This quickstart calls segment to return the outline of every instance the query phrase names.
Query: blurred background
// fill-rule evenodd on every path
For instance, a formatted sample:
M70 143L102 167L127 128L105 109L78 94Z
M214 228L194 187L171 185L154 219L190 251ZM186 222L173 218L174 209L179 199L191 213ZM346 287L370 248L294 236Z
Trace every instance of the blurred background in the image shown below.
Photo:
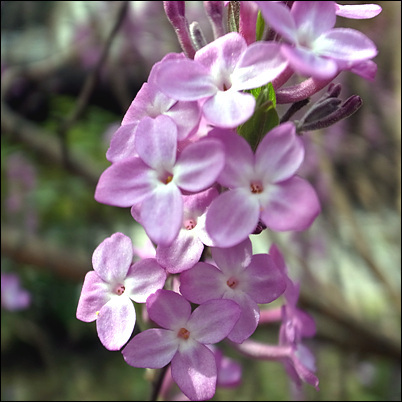
M95 323L84 323L76 319L75 314L84 276L92 268L91 255L101 241L118 230L130 236L137 247L144 244L144 234L131 216L129 210L98 204L94 199L94 191L100 174L109 164L105 157L111 136L121 123L122 117L155 63L167 53L181 51L172 27L164 15L162 2L140 1L1 1L1 307L1 399L5 401L32 400L148 400L150 394L149 371L128 366L119 352L107 352L97 337ZM306 160L300 172L316 187L324 211L308 231L295 234L277 234L266 231L253 237L254 252L267 252L273 241L283 250L292 278L301 281L300 307L315 318L318 334L306 343L315 355L320 392L305 384L301 394L296 395L282 365L276 362L246 360L233 350L227 349L228 355L243 365L243 382L235 389L219 388L213 400L382 400L401 400L401 44L401 2L378 1L384 11L374 19L362 20L338 19L337 25L358 29L372 39L379 48L377 77L373 83L350 73L342 73L334 82L342 84L342 99L357 93L363 100L363 107L351 117L325 130L310 132L304 136L307 151ZM186 2L189 22L197 20L209 41L212 34L201 2ZM255 339L277 341L278 327L274 325L257 329Z

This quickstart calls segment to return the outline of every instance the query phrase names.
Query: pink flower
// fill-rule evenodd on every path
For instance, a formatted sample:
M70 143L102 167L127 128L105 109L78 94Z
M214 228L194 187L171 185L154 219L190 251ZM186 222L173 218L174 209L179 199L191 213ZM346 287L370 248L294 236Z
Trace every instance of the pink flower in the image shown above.
M151 71L147 82L143 84L124 116L121 125L112 137L109 148L106 154L107 159L112 163L125 158L138 155L135 148L135 136L138 124L144 117L157 118L160 114L171 118L177 127L177 137L178 141L183 140L196 132L201 118L201 111L197 101L188 102L175 100L161 92L155 84L155 68L165 60L178 59L186 58L183 54L168 54L162 61L155 64Z
M25 289L21 287L20 278L17 274L13 273L1 273L1 307L7 310L12 311L19 311L28 308L31 302L31 294Z
M273 244L270 249L269 252L276 265L286 276L287 285L284 295L287 303L282 308L282 322L279 333L279 345L283 347L289 346L291 347L289 355L281 360L290 378L300 387L302 382L306 382L314 386L318 391L318 380L314 373L316 371L315 362L315 358L311 351L301 342L304 337L313 337L316 332L316 328L314 320L310 315L296 307L299 297L300 285L296 284L288 277L286 265L282 254L277 246Z
M239 319L228 336L231 341L239 343L250 337L257 327L260 313L258 303L269 303L278 298L285 290L285 280L281 272L275 265L268 254L252 255L252 245L248 238L236 246L229 248L212 248L212 256L218 267L206 263L200 262L189 270L181 273L180 278L181 283L180 292L191 302L200 304L212 299L227 299L235 301L241 308L241 314Z
M209 205L219 194L215 186L211 188L199 193L192 195L183 196L184 209L183 218L183 224L177 237L170 246L159 245L156 250L156 260L170 273L179 273L188 269L195 265L199 260L204 249L204 245L212 246L213 242L206 231L205 226L206 212Z
M218 247L229 247L239 243L253 233L260 219L269 229L277 231L304 230L309 227L320 212L320 205L316 194L312 186L305 180L295 175L304 158L304 147L301 139L297 136L294 124L287 122L276 127L265 135L254 155L248 143L240 136L232 132L215 129L211 132L211 136L221 139L225 147L226 155L226 161L225 166L217 180L223 186L229 189L212 202L207 212L206 221L206 230Z
M274 79L288 66L285 59L280 53L277 43L257 42L248 46L245 40L240 34L233 32L223 36L208 44L196 52L194 59L169 60L160 64L155 71L155 81L162 91L174 99L185 101L203 100L202 109L204 116L210 124L222 127L235 127L243 123L252 116L255 106L255 98L250 94L241 92L244 90L261 87Z
M97 333L102 344L109 350L119 350L129 339L133 331L136 320L136 313L132 300L138 303L144 303L149 295L165 286L166 274L163 268L159 266L155 259L146 259L132 264L134 253L130 238L121 233L115 233L100 244L93 253L92 261L94 269L86 274L77 309L76 315L79 320L86 322L96 321Z
M122 351L125 360L130 366L148 368L161 368L171 362L172 376L174 380L185 395L192 400L206 400L212 398L215 392L217 377L217 367L215 357L212 351L205 345L219 342L227 336L238 319L240 313L238 305L230 300L211 300L199 306L192 313L190 303L180 294L167 290L159 290L147 299L147 308L150 318L162 328L154 328L146 330L136 335L126 346Z
M377 55L376 45L366 36L357 30L346 28L334 28L336 20L336 3L331 1L295 1L291 9L281 3L269 1L257 1L264 19L275 31L281 35L285 42L281 46L281 52L287 59L291 67L299 74L320 79L335 77L337 73L345 69L350 69L354 66L367 61Z
M135 147L139 156L127 158L114 163L101 174L95 193L95 198L98 202L121 207L131 207L136 204L141 204L140 211L141 222L151 240L158 244L170 245L179 233L183 220L183 203L181 191L192 192L203 191L213 184L223 167L225 155L221 143L215 139L202 139L185 147L181 153L177 156L177 128L172 119L161 114L156 118L144 117L138 125L135 138Z

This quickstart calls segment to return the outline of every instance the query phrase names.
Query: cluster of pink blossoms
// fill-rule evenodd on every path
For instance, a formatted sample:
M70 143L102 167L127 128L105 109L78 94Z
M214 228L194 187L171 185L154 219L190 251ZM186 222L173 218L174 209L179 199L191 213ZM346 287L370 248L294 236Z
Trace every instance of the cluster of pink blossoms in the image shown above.
M306 382L318 388L313 355L302 343L303 338L314 336L315 326L312 317L296 308L300 287L289 278L283 256L275 244L265 254L253 254L251 235L257 236L264 229L275 231L302 231L308 229L320 212L320 204L314 188L297 173L304 160L305 150L300 134L310 130L326 127L354 113L362 103L356 95L343 102L339 98L340 86L331 83L340 72L347 70L368 79L374 79L376 47L368 37L354 29L334 28L337 16L353 18L372 18L382 10L377 5L341 6L331 1L244 1L238 2L204 1L205 8L216 38L207 44L197 23L188 24L184 1L165 1L165 11L178 36L184 53L170 53L153 66L148 79L136 96L111 140L106 156L111 164L101 175L95 193L97 202L130 209L132 217L143 226L149 238L156 247L154 252L134 262L135 250L130 238L119 232L101 242L93 254L93 270L86 275L77 309L77 319L88 322L95 321L100 341L109 350L121 350L125 360L130 366L156 369L170 365L170 374L186 397L192 400L206 400L214 396L221 368L216 345L224 339L247 356L281 361L296 384ZM278 345L259 344L250 338L261 323L270 321L274 318L282 322ZM298 121L290 121L292 113L306 104L305 100L328 85L327 93ZM137 320L133 302L145 304L150 328L133 332ZM259 307L278 299L282 294L285 302L280 312ZM291 104L289 112L279 120L275 103ZM292 75L303 77L304 81L292 86L284 86ZM237 375L223 374L239 382L238 366L230 365Z

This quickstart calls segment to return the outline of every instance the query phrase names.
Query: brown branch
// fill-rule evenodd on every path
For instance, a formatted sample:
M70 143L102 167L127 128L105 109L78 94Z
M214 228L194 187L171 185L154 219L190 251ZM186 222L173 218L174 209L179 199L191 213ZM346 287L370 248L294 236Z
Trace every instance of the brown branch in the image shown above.
M50 241L25 232L11 226L1 225L1 250L2 256L5 256L21 264L29 264L52 273L63 278L79 282L83 280L86 273L92 269L91 260L91 256L84 253L80 253L75 250L69 250L65 247L58 246Z
M25 119L18 114L14 112L2 102L1 107L1 123L2 135L6 136L12 141L18 141L28 146L32 151L37 153L42 160L59 166L66 169L70 172L85 179L90 185L95 187L99 179L100 174L103 168L92 161L88 161L88 158L80 158L76 155L71 155L69 165L65 166L59 142L52 133L47 132L33 123Z

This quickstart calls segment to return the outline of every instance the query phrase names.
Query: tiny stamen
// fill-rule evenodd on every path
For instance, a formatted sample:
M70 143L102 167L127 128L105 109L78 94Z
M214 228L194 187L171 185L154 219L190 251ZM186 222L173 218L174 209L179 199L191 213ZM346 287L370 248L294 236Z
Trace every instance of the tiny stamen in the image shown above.
M189 338L190 334L190 332L185 328L181 328L178 332L178 337L186 340Z
M125 290L125 286L123 285L121 285L117 287L116 292L119 296L123 294Z
M250 185L251 192L255 194L258 194L262 192L263 191L263 187L261 183L259 182L252 182Z
M194 229L196 227L197 223L196 221L192 219L189 219L184 221L184 225L185 229L190 230Z
M230 287L232 289L236 288L238 284L238 280L236 278L232 277L228 279L226 283L227 283L228 287Z
M167 184L171 182L173 178L173 177L174 176L170 175L166 178L165 183L166 184Z

